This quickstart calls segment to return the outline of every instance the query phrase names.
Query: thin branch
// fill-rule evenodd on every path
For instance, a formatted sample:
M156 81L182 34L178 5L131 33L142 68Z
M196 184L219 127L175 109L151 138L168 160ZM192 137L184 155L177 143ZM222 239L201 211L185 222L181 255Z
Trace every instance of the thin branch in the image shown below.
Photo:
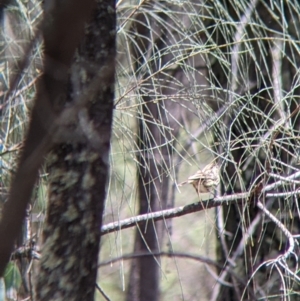
M155 221L177 217L185 215L191 213L201 211L227 204L228 206L228 202L233 201L240 203L244 201L249 197L250 193L241 193L237 194L223 197L218 197L216 198L198 202L184 206L179 207L145 214L125 219L121 221L113 222L103 226L101 230L102 235L139 225L146 222L150 220Z
M263 211L276 225L276 226L280 228L287 238L289 242L289 247L287 251L282 255L281 255L275 260L277 261L279 260L286 259L291 255L295 255L294 253L295 245L295 240L293 236L288 230L269 210L259 201L257 203L257 207ZM298 259L296 255L296 261Z
M181 216L195 212L202 211L207 209L216 207L221 206L225 204L227 205L231 202L241 203L250 197L250 192L246 192L242 193L239 193L226 196L213 198L205 201L198 202L184 206L179 207L136 216L119 221L113 222L103 226L101 230L102 235L139 225L145 222L150 220L157 221ZM300 172L297 172L279 181L269 185L267 185L262 189L262 193L278 187L282 185L287 181L291 181L296 178L300 177ZM264 195L267 197L285 197L291 195L300 194L300 191L294 191L292 192L278 193L276 194L272 193Z
M219 269L224 269L224 266L216 262L216 261L204 256L177 252L168 252L152 251L151 253L147 252L143 253L139 253L123 255L100 263L98 266L99 268L103 266L111 265L114 263L125 260L128 260L140 257L154 257L152 256L158 257L179 258L194 260L198 262L204 263L208 265L216 267ZM245 285L245 282L241 277L231 270L228 270L228 273L234 277L238 282L244 285ZM254 296L253 292L252 291L251 294L253 298ZM227 269L226 266L225 269Z
M285 182L294 180L295 179L300 177L300 171L296 172L291 175L284 178L284 180L281 180L273 183L264 187L262 191L264 192L272 190L280 186L284 185Z
M111 300L102 289L96 282L96 287L100 293L106 301L111 301Z

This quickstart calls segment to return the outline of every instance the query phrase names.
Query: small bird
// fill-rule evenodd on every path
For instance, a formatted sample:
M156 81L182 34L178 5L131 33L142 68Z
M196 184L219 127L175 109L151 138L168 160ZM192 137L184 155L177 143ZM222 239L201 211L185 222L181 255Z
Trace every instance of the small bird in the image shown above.
M189 177L188 180L181 183L177 186L181 186L184 185L188 183L193 185L198 195L202 193L215 193L216 188L220 182L220 178L219 174L220 170L218 164L214 161L209 164L205 166L202 170L197 171L194 175Z

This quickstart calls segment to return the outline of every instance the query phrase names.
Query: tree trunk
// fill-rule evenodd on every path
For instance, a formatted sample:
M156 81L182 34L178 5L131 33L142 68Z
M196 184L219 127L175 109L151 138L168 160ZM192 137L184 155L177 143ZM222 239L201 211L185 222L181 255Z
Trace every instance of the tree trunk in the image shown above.
M142 78L142 83L139 87L141 107L138 116L138 180L139 202L140 207L139 214L144 214L173 207L174 201L171 191L170 179L176 178L176 164L177 154L175 150L177 138L182 123L188 131L194 116L193 112L195 108L192 102L185 96L189 93L191 79L184 68L203 68L204 62L202 57L196 56L191 59L182 58L173 48L179 47L182 39L182 29L188 31L191 25L190 17L183 17L182 12L194 9L190 6L178 8L169 4L162 4L158 13L149 14L153 9L151 4L146 4L141 7L131 27L131 34L135 37L135 41L132 45L133 58L136 76ZM160 258L156 256L144 256L132 260L127 298L128 301L154 301L160 299ZM171 236L171 221L154 223L151 220L137 230L134 249L135 254L156 252L162 249L164 234L167 230ZM196 77L197 84L206 84L205 77ZM172 24L174 31L171 36L168 28L161 24ZM164 11L173 11L170 18ZM171 68L165 68L170 62L174 63ZM181 59L186 61L184 67L180 63ZM155 96L146 96L148 91ZM173 20L179 20L183 23L178 24ZM184 57L184 50L181 55ZM155 19L152 14L156 14Z
M36 290L37 300L94 300L100 238L100 231L106 194L106 183L109 171L109 156L114 94L115 52L115 36L116 24L115 1L97 1L97 5L90 22L85 29L85 37L79 48L72 67L69 84L65 115L60 119L61 125L55 138L55 143L47 162L50 186L46 221L44 231L44 242Z

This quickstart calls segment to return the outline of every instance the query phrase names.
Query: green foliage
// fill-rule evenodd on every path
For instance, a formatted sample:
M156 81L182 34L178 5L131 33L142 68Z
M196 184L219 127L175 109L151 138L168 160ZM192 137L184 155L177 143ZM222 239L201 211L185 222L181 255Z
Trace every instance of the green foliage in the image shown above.
M2 276L0 279L0 301L5 301L6 299L5 284L5 282Z
M9 262L6 268L4 276L5 288L7 293L12 293L13 291L17 292L21 286L22 280L21 274L19 269L16 263L12 261L10 262Z

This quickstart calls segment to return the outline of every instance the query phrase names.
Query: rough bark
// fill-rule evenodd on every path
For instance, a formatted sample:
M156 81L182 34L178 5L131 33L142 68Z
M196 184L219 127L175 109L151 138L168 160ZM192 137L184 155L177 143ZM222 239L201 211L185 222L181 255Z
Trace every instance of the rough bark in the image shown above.
M50 3L54 6L47 7L45 15L45 20L42 33L45 39L45 49L44 72L38 83L36 96L29 126L25 141L16 172L11 185L8 199L4 206L2 213L2 218L0 224L0 237L1 241L0 256L0 276L3 275L4 270L13 249L14 242L21 230L22 224L39 169L50 146L56 126L57 117L62 108L60 100L65 91L67 80L68 71L76 48L83 34L84 23L89 17L92 7L94 1L90 0L83 5L81 1L65 1L63 5L57 1L46 1L45 5ZM13 220L10 216L14 216Z
M49 199L46 222L44 232L44 241L36 291L37 300L93 300L97 273L97 268L102 218L106 193L106 183L109 171L109 156L114 93L115 53L115 34L116 18L114 1L98 1L90 22L85 28L85 37L79 48L73 63L69 83L66 110L60 120L60 127L55 137L55 144L50 154L47 162L50 182Z

